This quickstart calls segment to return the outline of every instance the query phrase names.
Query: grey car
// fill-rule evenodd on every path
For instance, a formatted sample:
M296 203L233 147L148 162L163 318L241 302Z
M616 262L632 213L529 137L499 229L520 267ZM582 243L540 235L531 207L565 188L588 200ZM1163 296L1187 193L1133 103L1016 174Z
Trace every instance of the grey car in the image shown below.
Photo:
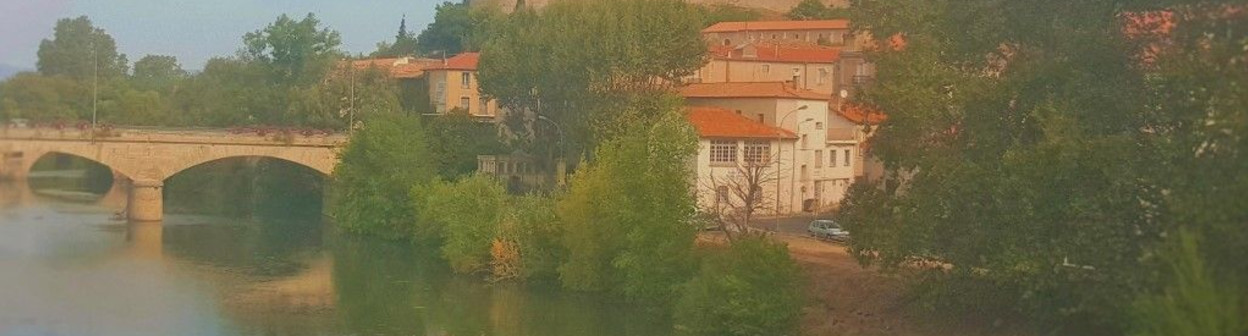
M811 221L807 229L808 233L813 237L823 239L837 241L845 241L849 239L849 232L845 230L838 224L831 220L822 219Z

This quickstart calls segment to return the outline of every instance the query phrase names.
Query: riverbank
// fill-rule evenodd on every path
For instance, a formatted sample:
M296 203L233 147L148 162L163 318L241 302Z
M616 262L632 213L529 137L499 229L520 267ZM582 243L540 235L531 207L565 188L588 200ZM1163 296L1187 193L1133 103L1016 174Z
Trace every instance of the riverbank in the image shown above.
M772 237L787 244L791 255L801 268L806 282L804 290L808 300L804 308L801 326L802 335L812 336L853 335L941 336L966 335L1034 335L1024 329L1006 325L993 326L995 321L977 321L970 317L956 321L918 307L907 294L908 280L900 275L882 273L874 269L860 267L844 246L825 242L798 235L780 234ZM724 237L719 233L702 233L697 242L703 246L716 246L723 243Z

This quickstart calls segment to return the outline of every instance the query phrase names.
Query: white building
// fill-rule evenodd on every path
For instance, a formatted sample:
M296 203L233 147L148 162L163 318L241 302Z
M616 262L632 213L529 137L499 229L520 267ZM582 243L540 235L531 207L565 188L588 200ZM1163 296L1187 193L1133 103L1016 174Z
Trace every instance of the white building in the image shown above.
M721 180L747 163L747 153L758 153L765 142L773 160L774 187L763 185L764 193L773 205L771 210L762 214L789 214L805 211L821 211L833 208L842 200L856 176L862 176L862 154L859 146L863 139L861 126L831 108L827 96L810 91L792 88L792 83L779 82L717 83L687 85L681 92L691 109L691 120L699 132L701 146L697 163L699 196L702 206L713 205L714 197L709 204L705 195L716 194L707 184L714 180ZM778 133L783 136L772 135L771 140L763 141L767 135Z

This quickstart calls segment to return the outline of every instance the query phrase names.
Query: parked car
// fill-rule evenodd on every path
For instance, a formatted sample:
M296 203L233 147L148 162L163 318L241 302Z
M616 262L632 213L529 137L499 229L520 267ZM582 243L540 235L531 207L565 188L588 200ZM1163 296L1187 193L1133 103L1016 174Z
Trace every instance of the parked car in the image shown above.
M831 220L821 219L810 222L807 230L810 235L815 238L836 241L847 241L849 238L849 232L845 230L838 224Z

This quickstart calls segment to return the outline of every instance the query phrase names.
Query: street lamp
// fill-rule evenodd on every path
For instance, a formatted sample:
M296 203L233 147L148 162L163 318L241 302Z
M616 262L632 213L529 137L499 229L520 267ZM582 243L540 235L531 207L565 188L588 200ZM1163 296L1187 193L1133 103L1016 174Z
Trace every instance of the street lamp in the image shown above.
M780 188L781 184L779 176L780 166L780 156L779 152L780 150L781 134L778 133L776 137L776 144L777 152L776 156L777 160L777 171L775 196L776 198L775 213L776 218L774 231L779 233L780 219L780 210L781 206L780 197ZM788 112L781 118L777 120L776 127L782 128L783 121L787 119L788 116L798 111L807 110L809 105L802 105Z
M564 140L564 135L562 129L558 123L547 117L542 115L538 115L536 119L542 120L548 122L555 127L559 137L559 151L558 158L556 161L556 177L557 181L561 181L563 172L560 172L560 162L564 159L563 157L566 153L566 144Z

